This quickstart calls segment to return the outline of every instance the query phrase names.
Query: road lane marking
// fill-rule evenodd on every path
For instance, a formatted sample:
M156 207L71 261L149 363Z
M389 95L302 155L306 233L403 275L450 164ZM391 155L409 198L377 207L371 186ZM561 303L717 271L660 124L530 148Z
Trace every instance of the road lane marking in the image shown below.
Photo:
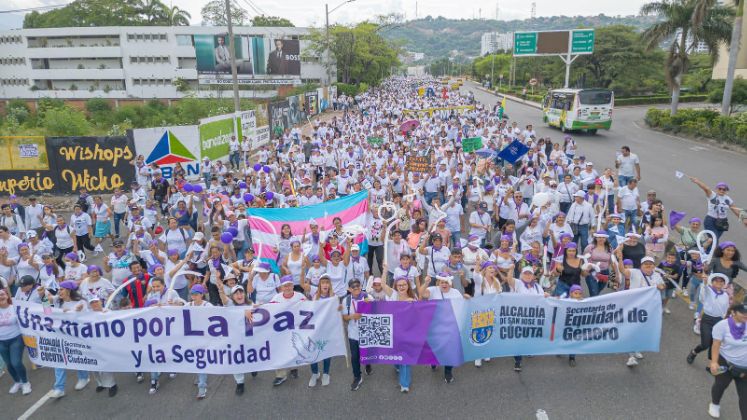
M22 415L18 417L18 420L25 420L29 419L31 415L32 415L52 397L49 396L50 392L48 392L34 404L25 412Z

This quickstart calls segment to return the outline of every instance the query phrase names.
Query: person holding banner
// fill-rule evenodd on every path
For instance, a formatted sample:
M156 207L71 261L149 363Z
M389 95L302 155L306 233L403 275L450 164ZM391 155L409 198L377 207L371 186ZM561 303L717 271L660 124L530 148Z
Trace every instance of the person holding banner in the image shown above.
M328 386L330 383L330 378L329 374L331 362L331 358L327 358L322 361L322 373L320 376L318 363L311 364L310 367L312 374L308 384L309 387L315 387L321 376L321 386ZM318 288L313 296L312 300L316 301L336 297L332 289L332 285L330 280L327 276L323 278L319 279Z
M231 307L232 306L239 306L248 307L245 311L246 322L250 324L253 322L253 314L250 308L252 305L252 301L248 299L244 287L237 285L233 286L230 291L230 295L226 295L222 278L218 271L215 280L216 282L220 300L223 306ZM238 396L243 395L245 391L245 373L232 374L236 383L235 394ZM251 376L257 376L254 371Z
M628 289L635 289L645 287L656 287L660 290L664 290L665 286L664 281L660 273L655 270L655 261L653 257L647 256L640 259L640 269L630 268L624 264L621 272L630 282ZM643 355L639 352L630 352L626 365L631 368L638 365L638 359L642 359ZM616 249L618 261L623 260L621 246Z
M730 304L729 296L725 292L725 287L730 281L726 275L718 273L708 276L706 287L703 287L700 292L700 299L703 305L703 311L700 324L700 344L693 349L687 356L687 363L692 365L698 353L710 349L713 341L712 332L715 325L726 317ZM710 359L710 352L708 356Z
M720 401L726 389L734 380L739 400L739 407L742 418L747 417L747 337L745 333L747 326L747 304L737 304L730 308L731 316L717 323L713 329L713 343L711 349L711 361L709 367L710 373L715 376L714 383L711 389L711 401L708 408L708 414L714 418L720 418Z
M359 390L362 384L363 380L361 373L359 339L358 322L361 318L361 314L357 312L357 303L367 298L367 294L362 291L361 282L357 279L351 279L348 283L349 292L342 301L342 313L343 321L347 322L347 333L350 351L352 370L354 378L350 387L351 391L355 391ZM366 365L366 372L368 376L372 373L372 369L370 365Z
M108 396L111 397L117 396L118 388L113 372L100 372L98 371L93 373L97 384L95 391L98 393L108 389ZM102 301L106 299L103 295L106 293L96 293L88 296L87 300L90 311L102 313L106 311Z
M289 274L284 276L280 280L279 292L271 299L269 303L295 303L307 300L304 295L294 290L295 288L293 275ZM275 387L282 385L287 380L288 374L288 369L279 369L275 371L275 378L272 385ZM298 376L298 369L291 369L290 373L292 377L297 378ZM329 376L327 375L327 385L329 382ZM325 381L322 379L323 385ZM327 367L327 373L329 369Z
M521 269L520 276L518 280L514 278L514 268L510 269L506 278L506 282L512 292L515 293L529 295L534 295L547 297L549 296L536 281L534 270L532 266L526 266ZM518 355L514 357L514 372L522 372L522 356Z
M426 281L420 286L419 295L422 299L427 300L461 299L470 298L470 296L462 293L452 287L452 278L448 273L442 272L435 275L437 286L429 286L431 282L431 277L426 275ZM447 384L453 382L453 366L444 366L444 379Z
M24 396L31 393L32 389L27 377L27 373L23 363L23 359L24 343L16 313L16 309L13 305L12 300L7 289L0 287L0 355L14 383L9 390L9 394L17 394L20 390Z
M208 292L202 284L194 284L190 290L190 296L191 300L185 305L191 307L212 307L213 305L209 302L204 300L204 295ZM207 387L207 374L201 373L197 373L197 380L198 392L196 398L197 400L201 400L206 397Z
M78 286L76 282L67 279L60 284L60 288L57 295L47 294L46 298L53 303L53 306L59 308L64 312L68 312L72 311L79 312L88 310L87 302L81 296L78 290ZM66 370L62 368L55 368L55 382L52 390L48 395L52 398L58 399L65 396L65 384L67 376ZM75 391L81 391L89 384L89 371L76 370L78 379L75 386ZM39 293L44 293L45 289L42 287L38 287Z
M608 239L609 235L603 229L593 234L594 242L588 245L584 250L584 255L589 255L588 262L599 267L599 271L595 276L592 272L586 275L586 283L591 297L597 296L603 291L607 284L608 277L610 272L609 268L611 263L612 250Z

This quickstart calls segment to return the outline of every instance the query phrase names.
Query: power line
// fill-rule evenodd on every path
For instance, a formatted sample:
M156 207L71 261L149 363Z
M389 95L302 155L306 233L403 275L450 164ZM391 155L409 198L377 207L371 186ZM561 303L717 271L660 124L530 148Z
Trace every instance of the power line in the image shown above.
M7 10L1 10L0 13L10 13L23 12L39 10L58 8L67 6L69 4L60 4L56 5L51 5L26 8Z
M266 12L255 3L251 0L243 0L248 3L257 11L262 15L267 15Z

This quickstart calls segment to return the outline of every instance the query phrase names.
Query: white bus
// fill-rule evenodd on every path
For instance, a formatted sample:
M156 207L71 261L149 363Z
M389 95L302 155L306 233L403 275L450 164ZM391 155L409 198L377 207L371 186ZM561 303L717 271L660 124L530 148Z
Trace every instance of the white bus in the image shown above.
M610 129L612 111L614 103L614 93L608 89L555 89L549 91L543 100L543 121L552 126L560 128L564 132L571 130L585 130L592 134L596 133L598 129Z

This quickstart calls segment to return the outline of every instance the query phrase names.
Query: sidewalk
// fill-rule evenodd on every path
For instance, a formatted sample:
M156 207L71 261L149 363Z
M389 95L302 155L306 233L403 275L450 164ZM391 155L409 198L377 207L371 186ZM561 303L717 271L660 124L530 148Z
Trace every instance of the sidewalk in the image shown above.
M496 92L492 90L485 88L481 86L476 86L476 88L483 91L494 95L500 98L505 98L510 101L520 103L541 110L542 108L541 104L533 101L525 100L515 96Z

